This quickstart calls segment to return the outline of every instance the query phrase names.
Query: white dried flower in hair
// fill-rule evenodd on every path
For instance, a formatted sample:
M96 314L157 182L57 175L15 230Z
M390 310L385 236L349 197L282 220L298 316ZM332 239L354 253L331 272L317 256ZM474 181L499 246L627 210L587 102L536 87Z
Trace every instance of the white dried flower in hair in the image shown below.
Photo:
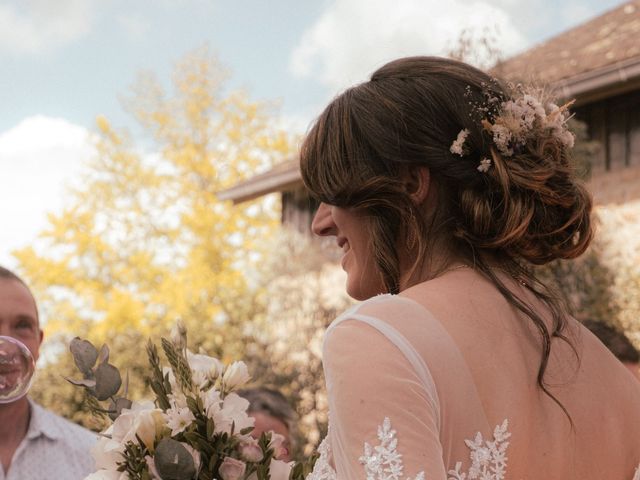
M490 168L492 164L492 160L488 158L482 158L479 165L478 164L477 170L482 173L486 173Z
M465 151L464 142L465 144L466 139L470 133L469 129L464 129L459 132L455 141L451 144L450 148L450 152L460 156L464 156L466 152Z
M513 156L514 151L511 145L513 139L511 131L506 127L502 125L498 124L491 125L491 131L493 135L493 140L496 146L501 153L506 156Z

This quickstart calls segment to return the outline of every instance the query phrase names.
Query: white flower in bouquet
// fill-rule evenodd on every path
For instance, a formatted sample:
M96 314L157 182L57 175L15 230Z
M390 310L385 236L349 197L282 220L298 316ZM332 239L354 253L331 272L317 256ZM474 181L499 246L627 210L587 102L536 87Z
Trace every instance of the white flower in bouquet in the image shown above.
M227 367L223 375L223 389L225 392L229 392L247 383L250 379L247 367L245 363L241 361L236 361Z
M200 387L205 386L209 382L214 382L220 374L224 368L222 363L217 359L201 353L195 354L187 350L187 359L192 372L194 383Z
M113 429L113 425L109 429L104 432L105 436L101 436L97 442L92 446L91 451L92 457L94 458L96 467L98 469L113 470L117 470L118 466L118 462L122 461L124 449L123 445L110 437Z
M167 410L163 415L166 420L167 425L171 430L171 435L173 436L185 431L188 426L195 420L195 417L191 410L187 407L174 407Z
M213 418L214 413L220 410L221 408L222 399L219 392L213 388L205 391L200 391L200 397L203 402L204 409L208 418Z
M151 452L153 449L154 443L159 433L166 424L162 410L156 408L152 402L134 402L131 409L123 409L119 417L114 421L112 435L113 440L123 445L129 442L136 442L138 437Z
M247 410L250 402L234 393L230 393L223 399L222 404L212 405L211 411L208 416L213 419L215 424L215 431L218 433L230 433L233 425L235 433L239 432L249 427L253 427L255 423L255 419L247 415Z
M245 473L246 469L246 464L240 460L230 457L226 457L222 463L219 469L220 476L222 477L222 480L237 480L243 477Z
M187 400L185 395L178 391L178 393L174 394L169 394L167 395L170 405L174 408L183 408L187 407Z

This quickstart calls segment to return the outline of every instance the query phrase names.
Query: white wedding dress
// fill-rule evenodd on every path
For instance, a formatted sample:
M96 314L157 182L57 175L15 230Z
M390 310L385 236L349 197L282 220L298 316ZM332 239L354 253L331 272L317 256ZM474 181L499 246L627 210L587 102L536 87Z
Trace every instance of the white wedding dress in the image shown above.
M380 295L349 310L332 322L325 337L324 364L329 402L329 432L319 448L320 457L308 480L364 479L371 480L492 480L521 479L640 480L636 469L640 455L640 384L635 385L631 376L592 335L572 320L568 333L580 356L580 364L567 344L555 340L545 380L572 417L573 427L560 407L541 392L535 381L540 358L539 345L529 320L516 313L490 284L469 272L424 288L417 286L400 296Z

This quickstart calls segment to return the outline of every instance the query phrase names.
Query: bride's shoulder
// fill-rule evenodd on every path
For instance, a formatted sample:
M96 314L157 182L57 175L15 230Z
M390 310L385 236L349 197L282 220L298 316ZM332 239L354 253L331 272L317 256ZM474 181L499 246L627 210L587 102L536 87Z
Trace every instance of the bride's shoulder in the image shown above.
M351 307L340 315L334 320L329 328L331 329L347 321L352 320L358 323L374 324L383 323L392 324L399 319L408 320L406 319L414 318L434 320L432 314L425 305L411 298L406 296L387 294L382 294L371 298Z

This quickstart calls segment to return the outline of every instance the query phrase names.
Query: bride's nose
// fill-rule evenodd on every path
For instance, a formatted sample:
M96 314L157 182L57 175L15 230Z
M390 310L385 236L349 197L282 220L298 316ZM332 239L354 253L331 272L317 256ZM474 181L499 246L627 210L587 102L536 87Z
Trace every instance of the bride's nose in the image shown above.
M319 236L326 236L335 234L335 224L332 217L330 206L324 203L320 203L320 204L312 222L311 229L313 233Z

